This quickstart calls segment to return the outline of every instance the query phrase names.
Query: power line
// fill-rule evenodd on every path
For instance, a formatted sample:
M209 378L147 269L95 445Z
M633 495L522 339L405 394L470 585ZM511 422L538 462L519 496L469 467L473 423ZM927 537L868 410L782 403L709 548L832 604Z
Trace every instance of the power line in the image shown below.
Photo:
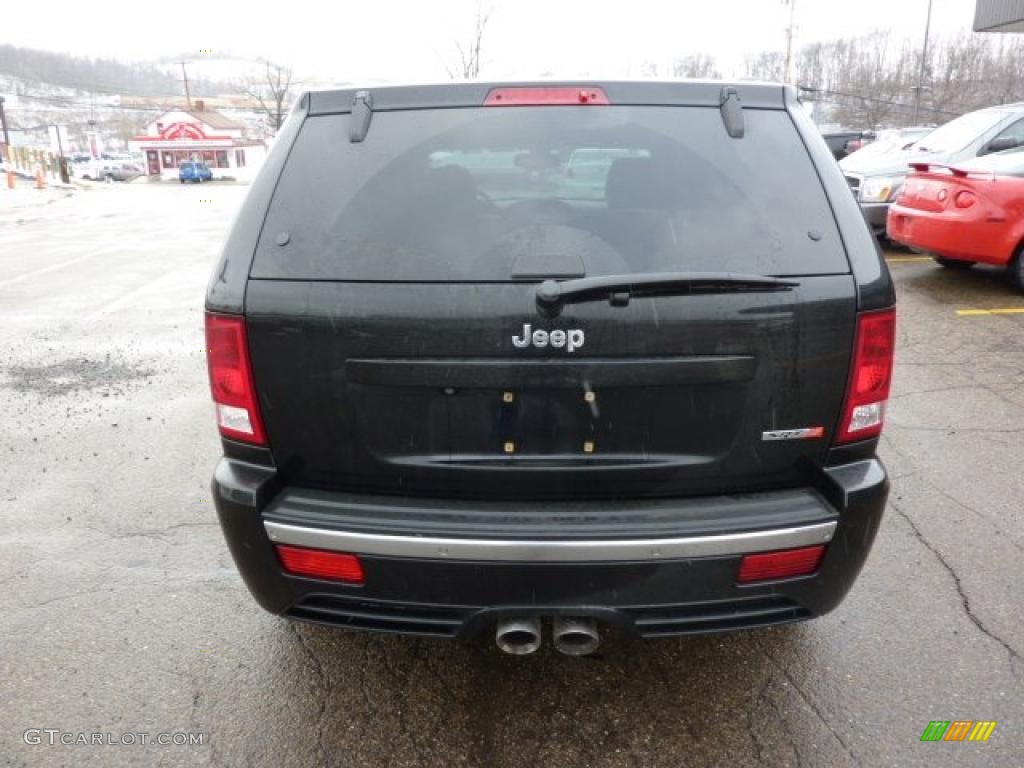
M50 107L40 106L36 107L26 106L8 107L9 112L42 113L60 111L80 111L88 109L92 106L87 103L62 102ZM167 106L136 106L114 105L98 105L95 110L114 110L122 112L152 112L159 113L169 111ZM237 108L225 108L226 111Z
M88 106L94 103L92 99L85 101L81 97L71 96L49 96L23 94L19 95L19 101L23 100L28 101L40 101L54 103ZM113 107L119 106L117 105L106 105Z
M101 93L115 95L153 96L180 96L180 91L172 90L167 85L168 90L154 89L139 90L135 87L126 88L112 83L106 83L94 81L88 82L57 77L53 80L46 80L36 75L32 77L18 74L11 71L7 71L0 74L23 82L27 85L43 82L52 87L95 93ZM175 82L174 76L161 70L157 70L154 78L171 83ZM218 81L207 81L216 85L227 85Z
M53 108L77 108L94 110L107 110L164 112L169 108L166 103L159 105L151 105L137 104L130 102L126 104L114 104L96 103L92 100L84 100L70 97L38 96L20 95L19 101L39 101L57 105ZM9 109L20 111L45 111L47 107L36 107L18 102L20 106ZM226 111L250 111L249 108L236 106L221 106L217 108ZM181 99L179 95L174 98ZM170 108L175 108L172 104Z
M850 99L896 107L902 109L911 110L915 109L914 105L892 99L887 99L840 91L803 85L797 85L798 89L803 93L820 94ZM921 111L952 116L959 116L964 112L930 107L920 107ZM832 101L832 99L817 99L821 101Z
M66 79L44 80L38 77L29 77L9 72L0 72L0 77L5 75L30 85L34 82L43 82L50 87L81 91L87 93L99 93L111 95L143 97L180 97L182 91L165 87L149 89L142 85L143 91L136 87L121 87L117 85L99 82L86 82ZM220 91L237 87L231 80L216 80L201 76L189 78L190 83L200 83L208 90ZM160 81L175 82L173 75L157 69Z
M170 85L177 81L171 72L156 66L130 67L115 61L116 65L132 71L125 74L126 79L137 79L132 76L141 73L149 82L162 81L162 85L152 89L145 85L141 86L144 90L139 90L139 86L124 87L117 84L98 81L89 82L58 76L46 83L51 86L97 93L120 95L151 96L180 96L180 91ZM9 68L0 74L30 83L41 79L38 75L38 71L25 74L25 65L9 64ZM191 80L218 88L231 87L231 81L222 81L200 76ZM67 57L71 62L82 67L95 67L96 60L78 57ZM0 44L0 53L7 49L37 53L34 49L19 49L13 46ZM18 73L15 68L21 69L22 74ZM60 56L45 52L49 55Z
M88 128L98 124L110 124L118 122L113 120L85 121L61 123L61 126L69 129L76 128ZM21 132L39 132L47 130L55 124L51 122L28 126L19 127L17 126L11 128L11 131L16 133Z

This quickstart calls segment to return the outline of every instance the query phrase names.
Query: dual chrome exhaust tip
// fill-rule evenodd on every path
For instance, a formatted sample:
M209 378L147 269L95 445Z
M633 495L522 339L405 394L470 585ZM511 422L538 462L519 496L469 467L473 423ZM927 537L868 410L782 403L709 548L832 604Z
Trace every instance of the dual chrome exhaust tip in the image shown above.
M590 654L597 650L601 642L596 622L592 619L583 617L554 617L553 622L552 638L556 649L565 655L580 656ZM501 650L512 655L525 655L533 653L540 648L542 640L541 621L539 617L522 617L499 621L496 631L496 643Z
M502 651L514 655L525 655L530 654L538 650L541 644L541 620L537 617L525 617L499 621L496 631L496 644Z
M581 617L558 617L554 619L553 634L553 641L557 650L565 655L579 656L591 654L599 648L601 641L596 622L592 619Z

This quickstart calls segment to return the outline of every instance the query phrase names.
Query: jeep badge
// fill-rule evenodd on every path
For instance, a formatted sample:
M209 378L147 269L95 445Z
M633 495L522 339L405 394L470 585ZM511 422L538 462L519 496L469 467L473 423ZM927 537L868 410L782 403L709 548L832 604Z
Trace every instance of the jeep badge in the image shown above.
M518 348L523 348L531 346L542 348L550 346L556 348L566 348L570 354L584 345L584 331L580 329L560 330L545 331L540 329L536 330L531 330L531 324L527 323L523 327L522 336L513 335L512 340L513 345Z

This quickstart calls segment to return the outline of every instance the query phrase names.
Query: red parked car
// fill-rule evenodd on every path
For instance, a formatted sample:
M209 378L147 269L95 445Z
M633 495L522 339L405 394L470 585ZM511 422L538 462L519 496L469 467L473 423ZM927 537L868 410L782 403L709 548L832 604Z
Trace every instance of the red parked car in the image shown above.
M907 178L900 195L888 213L887 230L890 239L931 254L944 267L967 269L978 263L1006 266L1013 283L1024 292L1024 151L1015 150L985 156L952 167L926 163L912 163L913 172Z

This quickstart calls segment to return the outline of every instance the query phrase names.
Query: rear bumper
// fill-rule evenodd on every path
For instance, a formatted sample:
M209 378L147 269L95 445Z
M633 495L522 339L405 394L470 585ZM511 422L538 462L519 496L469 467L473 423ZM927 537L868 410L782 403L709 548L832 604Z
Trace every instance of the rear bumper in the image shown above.
M823 614L839 604L860 571L879 526L889 487L882 463L873 458L824 471L816 487L728 497L648 501L533 504L428 500L316 492L280 487L275 471L224 458L217 467L212 487L218 515L236 564L254 597L266 610L298 619L361 629L465 638L492 627L496 618L520 615L587 615L642 636L698 633L785 623ZM366 576L363 586L349 586L283 574L273 549L273 541L358 553ZM743 554L829 542L828 551L816 575L740 587L734 580Z
M986 263L1001 266L1009 263L1015 248L1015 242L1006 238L1009 228L1005 222L992 222L962 217L953 218L945 214L906 208L894 204L888 219L887 231L890 238L898 242L941 257Z

